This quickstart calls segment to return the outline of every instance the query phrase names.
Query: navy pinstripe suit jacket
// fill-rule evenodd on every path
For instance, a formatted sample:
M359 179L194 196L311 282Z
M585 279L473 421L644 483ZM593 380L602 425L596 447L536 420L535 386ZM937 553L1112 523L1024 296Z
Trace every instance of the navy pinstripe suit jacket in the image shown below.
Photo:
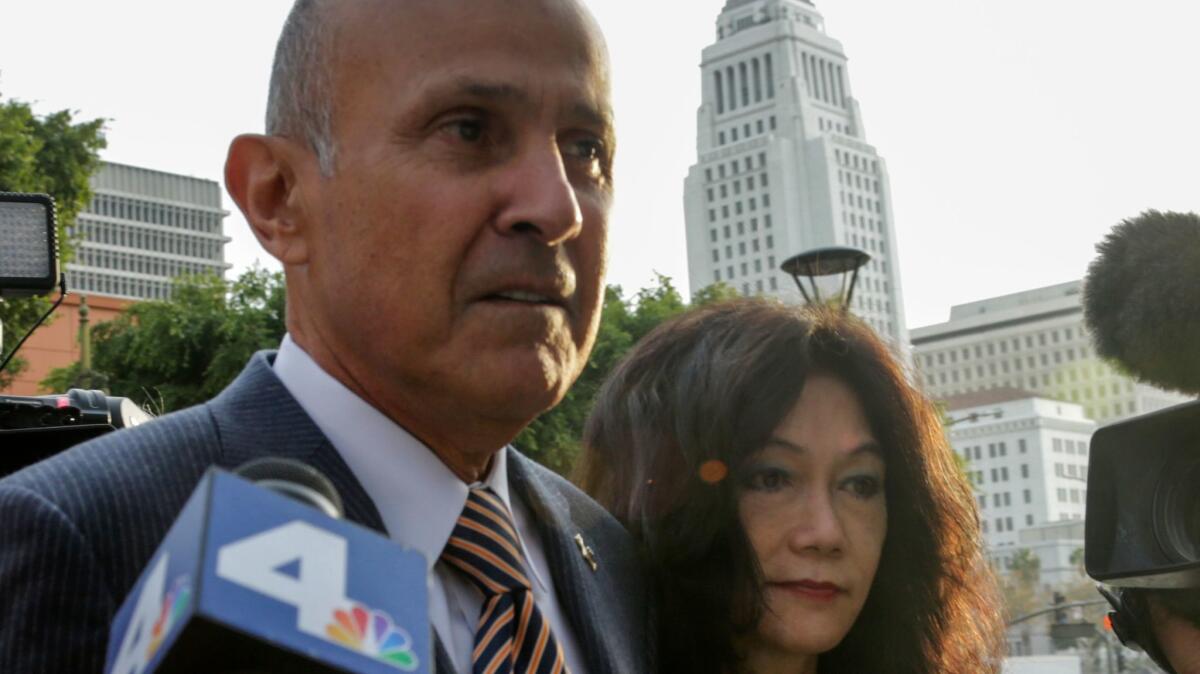
M383 533L384 525L374 505L336 451L273 374L271 367L272 352L259 352L234 383L209 403L168 415L143 426L103 436L0 480L0 672L27 674L101 671L111 620L205 470L212 465L230 468L265 455L287 456L310 464L332 479L345 503L346 518ZM512 489L536 517L557 590L592 674L648 673L645 582L630 537L612 517L566 481L512 450L508 462ZM578 532L593 549L600 564L595 572L584 561L573 538ZM451 674L439 643L438 674Z

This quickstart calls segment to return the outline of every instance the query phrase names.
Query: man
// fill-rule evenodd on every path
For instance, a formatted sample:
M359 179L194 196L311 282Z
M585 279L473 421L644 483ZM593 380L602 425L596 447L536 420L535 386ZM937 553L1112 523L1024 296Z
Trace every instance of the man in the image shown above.
M1124 645L1144 652L1164 671L1173 674L1200 674L1200 588L1172 589L1126 588L1100 589L1115 610L1109 614L1115 631Z
M580 372L595 339L601 302L613 148L607 57L598 28L576 0L298 0L280 39L269 97L267 135L243 135L232 141L226 166L226 185L262 244L286 269L289 332L278 354L258 354L235 383L210 403L79 447L0 482L0 672L94 671L101 662L111 619L201 474L210 464L232 467L268 453L298 458L326 473L339 489L350 517L424 553L428 560L438 673L481 671L497 651L520 671L635 672L647 670L642 579L627 534L591 500L506 446L536 415L557 403ZM455 543L473 507L496 514L524 583L514 594L522 629L495 624L491 597ZM524 639L527 625L545 625L537 639Z

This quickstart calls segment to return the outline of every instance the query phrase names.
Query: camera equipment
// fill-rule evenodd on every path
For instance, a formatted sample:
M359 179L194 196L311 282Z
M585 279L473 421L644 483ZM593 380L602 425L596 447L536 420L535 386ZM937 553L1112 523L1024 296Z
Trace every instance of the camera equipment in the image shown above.
M71 446L116 429L131 427L152 419L153 415L143 410L128 398L107 396L103 392L71 389L68 393L33 397L0 395L0 477L48 457Z
M1117 587L1176 588L1200 587L1200 401L1181 405L1107 426L1096 432L1091 443L1085 550L1085 567L1092 578Z
M1200 400L1139 416L1102 428L1092 437L1085 532L1085 564L1088 575L1113 587L1111 591L1098 588L1115 610L1107 615L1121 643L1144 650L1164 671L1174 672L1158 642L1147 602L1155 590L1196 592L1200 585ZM1119 224L1097 247L1099 257L1089 266L1084 299L1085 318L1100 356L1114 360L1139 379L1169 389L1200 394L1200 215L1150 211Z
M49 195L0 192L0 241L4 241L4 252L0 257L0 297L15 297L48 293L54 289L59 279L54 202Z
M111 397L100 391L73 389L64 394L31 397L0 395L0 478L8 474L83 441L119 428L134 426L153 417L127 398ZM54 201L49 195L0 192L0 299L45 294L59 285L62 292L58 300L23 337L8 356L0 361L0 372L27 338L60 304L67 291L65 277L60 274L57 247Z
M1198 401L1143 415L1102 428L1093 436L1089 470L1084 562L1089 576L1114 586L1156 588L1200 588L1200 405ZM1150 211L1119 224L1097 247L1099 255L1090 265L1085 285L1084 312L1099 355L1115 360L1140 379L1166 388L1200 393L1200 215Z

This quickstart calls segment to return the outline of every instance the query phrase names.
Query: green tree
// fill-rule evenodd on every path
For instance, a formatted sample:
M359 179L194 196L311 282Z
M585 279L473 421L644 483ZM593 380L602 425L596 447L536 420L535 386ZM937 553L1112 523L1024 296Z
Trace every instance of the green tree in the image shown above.
M91 197L89 178L99 165L99 151L105 147L104 119L76 122L72 111L63 110L41 117L35 115L28 104L14 100L0 101L0 191L48 193L55 198L56 204L60 258L63 265L73 257L72 234L77 213L86 206ZM13 349L24 334L51 305L51 298L23 298L15 300L0 300L0 319L5 335L0 361ZM0 388L6 388L27 363L17 356L0 375Z
M1010 620L1042 607L1046 594L1040 587L1040 559L1029 549L1025 548L1013 553L1007 573L1001 575L1001 588L1005 603L1007 619Z
M584 426L600 387L613 369L635 343L663 322L687 311L689 307L668 276L656 275L654 285L640 290L627 301L620 286L607 287L600 327L595 346L583 373L559 405L534 420L514 442L523 452L563 475L570 471L580 451ZM715 284L696 293L690 306L697 307L738 296L735 290L724 284Z
M692 295L691 307L700 307L719 302L735 298L740 296L737 290L731 286L723 282L716 282L699 290Z
M277 346L285 330L285 291L281 273L254 268L243 273L236 281L228 282L211 275L177 279L171 300L138 302L117 318L92 328L93 369L107 377L111 394L128 397L161 413L197 404L215 396L235 378L255 351ZM41 386L60 390L76 376L78 365L53 371Z

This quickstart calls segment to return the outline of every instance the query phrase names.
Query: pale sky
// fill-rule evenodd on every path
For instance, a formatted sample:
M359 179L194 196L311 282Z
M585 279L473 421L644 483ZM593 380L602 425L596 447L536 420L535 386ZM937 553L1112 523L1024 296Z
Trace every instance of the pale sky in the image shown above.
M911 0L816 0L830 35L841 41L850 59L849 84L863 111L866 137L889 163L907 323L911 328L947 320L950 305L1080 278L1094 254L1093 245L1117 222L1149 208L1200 212L1200 56L1193 33L1200 22L1200 4L1178 0ZM200 3L154 0L0 0L0 96L30 101L40 113L69 107L85 118L109 118L106 159L220 181L227 142L240 131L261 131L272 49L290 0L210 0ZM610 281L632 291L649 284L657 270L687 288L682 197L683 179L694 160L700 50L714 39L714 23L724 0L587 0L607 34L614 65L614 103L618 120L617 204L612 215ZM237 273L256 261L276 267L259 248L227 194L227 257Z

